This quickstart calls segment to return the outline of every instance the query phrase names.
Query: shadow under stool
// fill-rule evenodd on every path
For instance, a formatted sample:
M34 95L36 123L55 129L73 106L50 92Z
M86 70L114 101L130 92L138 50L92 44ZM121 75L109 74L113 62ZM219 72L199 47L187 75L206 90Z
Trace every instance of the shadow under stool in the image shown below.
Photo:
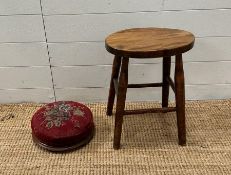
M105 44L107 51L115 55L113 63L110 86L107 108L107 115L111 116L114 103L115 93L117 96L114 135L113 145L114 149L119 149L122 129L123 117L125 115L149 113L162 112L172 112L176 110L179 145L186 145L186 136L185 113L185 93L184 74L182 57L182 53L186 52L193 47L195 38L193 34L184 30L161 28L134 28L117 32L110 35L105 39ZM163 74L162 82L158 83L136 84L128 84L128 72L129 58L138 58L142 59L149 58L157 58L162 56L163 60ZM127 88L143 88L145 87L162 87L162 108L129 110L125 110L125 105ZM176 107L168 107L169 91L169 85L175 93ZM170 78L171 56L175 56L175 68L174 81Z

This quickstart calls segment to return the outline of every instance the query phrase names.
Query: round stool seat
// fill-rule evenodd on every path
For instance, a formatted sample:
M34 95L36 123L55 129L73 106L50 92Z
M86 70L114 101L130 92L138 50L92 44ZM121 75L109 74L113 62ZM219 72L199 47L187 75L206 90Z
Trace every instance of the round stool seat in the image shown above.
M61 101L48 104L39 109L33 116L31 121L32 135L34 142L40 146L51 151L64 151L76 148L88 143L91 139L93 137L94 129L93 117L91 112L89 108L82 104L76 102L68 101Z
M158 28L134 28L120 31L112 34L107 37L105 42L107 51L115 55L124 57L137 58L154 58L166 56L170 56L180 54L185 52L189 50L193 47L195 38L193 34L189 32L181 30L176 29Z

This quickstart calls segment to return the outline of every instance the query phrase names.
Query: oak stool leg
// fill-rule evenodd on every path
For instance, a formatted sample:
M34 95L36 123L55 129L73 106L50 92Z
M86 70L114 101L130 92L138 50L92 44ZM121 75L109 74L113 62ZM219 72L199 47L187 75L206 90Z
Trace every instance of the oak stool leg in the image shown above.
M162 84L163 82L162 91L162 107L168 107L169 91L169 85L168 78L170 77L171 61L171 57L164 57L163 60L163 77Z
M175 79L176 103L177 122L178 131L178 135L179 145L183 145L182 146L186 145L186 134L185 115L185 93L184 76L183 63L182 58L182 54L178 54L180 55L176 55L175 70Z
M112 111L114 103L115 95L115 91L113 79L117 79L118 78L121 62L121 57L117 56L114 57L114 58L112 70L110 85L108 100L107 109L107 115L111 116L112 115Z
M118 91L116 107L115 121L114 136L114 141L113 145L114 149L119 149L120 145L121 135L122 129L123 117L125 105L127 88L128 84L128 68L129 58L123 57L122 61L122 65L120 73L119 81L118 86Z

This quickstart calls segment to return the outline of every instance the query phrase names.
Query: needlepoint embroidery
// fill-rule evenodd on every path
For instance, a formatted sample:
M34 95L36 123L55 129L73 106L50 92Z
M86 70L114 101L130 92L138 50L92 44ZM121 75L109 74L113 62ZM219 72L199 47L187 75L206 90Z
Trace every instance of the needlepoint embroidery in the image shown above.
M85 113L78 107L72 106L69 104L65 104L64 102L60 102L51 107L46 107L46 109L44 113L44 121L40 124L46 123L45 126L45 127L49 129L53 127L61 127L64 122L70 119L72 115L77 116L84 117ZM80 128L80 123L77 121L75 121L75 127Z

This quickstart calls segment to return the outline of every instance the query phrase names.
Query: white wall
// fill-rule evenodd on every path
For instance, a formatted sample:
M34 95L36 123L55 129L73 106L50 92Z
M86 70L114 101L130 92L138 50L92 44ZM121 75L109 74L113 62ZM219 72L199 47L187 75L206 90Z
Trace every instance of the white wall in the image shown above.
M98 1L88 0L40 0L0 0L0 103L26 102L50 102L56 100L73 100L85 102L100 101L107 101L107 96L113 58L104 48L104 40L107 35L118 30L134 27L168 27L188 30L195 34L196 38L195 47L189 52L183 55L184 59L186 86L186 99L218 99L231 98L231 0L147 0L143 1L137 0L102 0ZM136 83L155 81L161 81L161 59L147 59L142 61L135 59L130 62L129 75L129 82ZM161 90L157 88L149 89L128 89L128 100L160 100Z

